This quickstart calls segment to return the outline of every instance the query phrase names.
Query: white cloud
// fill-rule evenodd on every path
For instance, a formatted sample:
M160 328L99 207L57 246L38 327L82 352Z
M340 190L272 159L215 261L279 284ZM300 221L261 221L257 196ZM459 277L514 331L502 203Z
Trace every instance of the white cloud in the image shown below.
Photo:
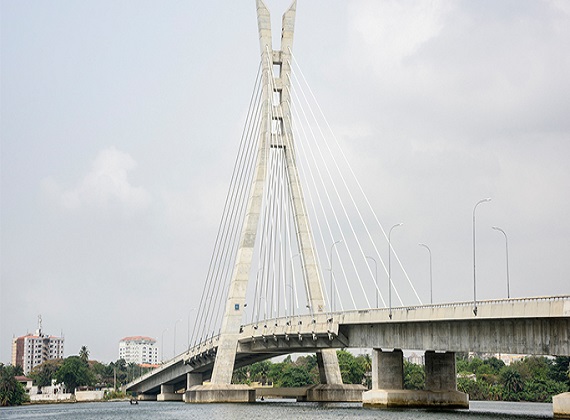
M62 188L56 181L51 178L43 179L42 184L43 190L65 208L71 210L76 210L83 207L106 211L117 209L127 213L147 207L151 199L150 194L142 187L133 185L129 182L128 173L136 168L136 162L129 154L111 147L100 152L93 162L89 171L75 186L69 189Z
M443 26L444 19L451 9L450 3L439 1L421 2L399 1L386 1L380 2L367 0L351 4L350 10L352 31L360 36L356 43L361 45L364 53L362 59L373 59L377 70L381 73L387 68L398 67L404 59L417 51L419 47L437 35Z

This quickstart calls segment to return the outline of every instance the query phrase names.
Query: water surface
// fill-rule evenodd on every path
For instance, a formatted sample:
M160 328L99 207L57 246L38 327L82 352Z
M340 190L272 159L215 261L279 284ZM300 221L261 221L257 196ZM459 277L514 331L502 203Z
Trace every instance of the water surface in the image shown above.
M364 408L359 404L342 404L298 403L292 401L273 400L252 404L189 404L173 402L141 402L137 405L131 405L127 402L109 402L62 404L34 405L0 408L0 419L12 420L19 419L64 420L132 420L158 419L175 420L206 419L241 420L338 419L363 420L367 419L388 420L452 420L525 419L552 418L552 404L497 402L470 402L470 410L439 411L416 409L393 409L389 410Z

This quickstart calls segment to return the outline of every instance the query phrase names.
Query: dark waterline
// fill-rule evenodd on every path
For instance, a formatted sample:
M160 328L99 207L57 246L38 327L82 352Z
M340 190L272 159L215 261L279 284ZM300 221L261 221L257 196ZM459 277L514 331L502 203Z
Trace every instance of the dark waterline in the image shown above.
M525 419L552 418L552 404L532 403L470 402L470 410L439 411L431 410L387 410L362 408L361 404L324 404L274 401L252 404L193 404L158 402L142 402L137 405L131 405L127 402L111 402L41 405L0 408L0 419L12 420L19 419L64 420L120 420L170 419L174 420L203 419L243 420L334 419L425 420L442 420Z

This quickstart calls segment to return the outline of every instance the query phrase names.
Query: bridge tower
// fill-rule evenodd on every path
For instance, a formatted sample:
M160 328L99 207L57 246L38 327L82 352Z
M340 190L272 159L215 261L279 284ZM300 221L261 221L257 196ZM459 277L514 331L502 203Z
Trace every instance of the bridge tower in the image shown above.
M290 6L283 15L280 50L273 50L270 13L263 0L256 0L261 59L262 79L262 121L259 136L256 165L226 304L215 362L210 384L199 387L194 386L187 400L198 402L203 401L251 401L251 393L242 386L231 384L248 283L262 208L264 186L267 181L267 150L272 149L282 154L286 165L288 187L293 205L293 217L305 283L311 312L317 313L325 311L325 303L315 249L296 162L291 121L290 95L292 50L296 9L296 0ZM338 392L343 386L335 349L326 349L318 351L317 356L322 387L331 386ZM320 389L318 395L326 395L326 390Z

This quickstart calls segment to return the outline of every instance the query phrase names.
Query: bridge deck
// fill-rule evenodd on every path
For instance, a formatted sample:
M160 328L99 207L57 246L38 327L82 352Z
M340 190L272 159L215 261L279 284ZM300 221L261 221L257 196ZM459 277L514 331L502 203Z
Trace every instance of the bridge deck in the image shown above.
M414 350L480 351L494 353L570 355L570 296L545 297L479 301L477 316L473 312L473 302L466 302L393 308L391 320L388 309L369 309L272 319L263 323L242 326L236 356L236 368L278 355L299 352L313 352L318 349L329 348L400 348ZM156 369L128 384L125 389L130 391L158 393L162 384L175 384L185 388L186 373L201 373L205 381L210 376L217 350L218 338L214 337L183 353Z

